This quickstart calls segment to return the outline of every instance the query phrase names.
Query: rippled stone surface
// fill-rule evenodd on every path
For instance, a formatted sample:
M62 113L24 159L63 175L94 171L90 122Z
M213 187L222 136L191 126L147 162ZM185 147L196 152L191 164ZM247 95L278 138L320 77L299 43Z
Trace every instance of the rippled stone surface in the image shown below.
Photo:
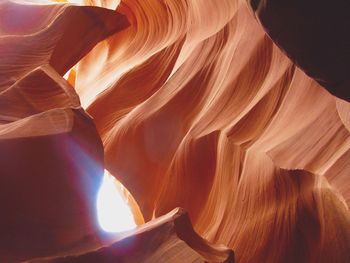
M337 33L346 28L347 19L341 24L344 11L337 5L331 6L329 16L330 25L340 24L333 42L325 21L316 19L324 10L291 3L290 13L272 1L214 0L141 0L103 1L85 0L81 4L100 6L104 8L73 6L66 4L37 5L6 2L0 4L0 14L26 14L29 18L24 22L0 18L0 160L1 187L7 190L0 194L0 208L8 215L1 225L8 237L0 240L7 259L32 259L47 256L52 260L67 255L76 256L67 260L108 257L130 257L139 250L141 259L152 262L180 257L186 262L232 260L225 248L210 250L219 243L234 251L237 262L350 262L350 183L350 106L346 87L348 66L346 49L347 37ZM101 180L104 167L130 191L150 229L150 238L163 239L150 255L147 249L123 250L120 236L106 236L93 224L95 215L92 210L97 182ZM186 241L177 249L178 236L170 239L155 220L176 207L182 207L186 210L196 232L190 231L193 236L199 235L206 240L201 253ZM71 137L84 157L96 160L96 170L91 169L70 150L61 149ZM48 248L31 247L24 237L40 233L35 240ZM35 191L48 175L62 183L50 180L42 193ZM309 39L330 36L324 44L311 46ZM68 222L60 232L55 224L64 215ZM37 222L45 222L45 232L34 232ZM312 27L298 28L304 22L305 14L310 14L307 21L312 21ZM61 185L61 190L68 191L72 198L50 190ZM15 207L28 213L20 218ZM73 66L66 81L61 77ZM145 226L141 226L130 237L142 232ZM6 242L9 236L20 241Z

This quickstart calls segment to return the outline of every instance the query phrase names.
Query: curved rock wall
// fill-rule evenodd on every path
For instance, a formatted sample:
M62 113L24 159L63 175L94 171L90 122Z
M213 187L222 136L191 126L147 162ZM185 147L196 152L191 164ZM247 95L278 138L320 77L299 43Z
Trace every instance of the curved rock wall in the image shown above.
M210 242L226 245L234 250L238 262L350 262L350 183L350 108L349 103L330 94L321 84L334 94L347 99L350 93L336 85L345 75L348 64L342 58L334 67L321 65L329 58L326 45L314 50L321 58L319 64L302 53L304 45L310 48L309 36L304 38L306 43L295 43L287 25L281 39L273 31L280 21L287 21L292 28L294 16L283 16L285 10L278 5L274 10L274 1L209 0L134 0L108 1L87 0L83 3L118 10L114 11L92 7L72 7L68 5L20 6L6 1L0 4L0 13L19 12L26 7L29 23L12 24L2 15L0 19L0 73L0 106L1 110L0 141L9 139L9 124L19 128L29 115L48 114L50 108L77 107L82 113L79 102L71 105L70 99L58 92L42 90L48 96L31 97L36 93L31 86L21 90L21 94L36 101L34 108L19 99L11 85L25 83L36 68L50 64L55 75L55 82L63 83L62 75L77 62L69 76L83 107L92 117L103 144L105 168L127 188L138 203L146 222L158 217L179 206L187 210L196 231ZM69 131L69 121L63 123L56 118L62 132ZM320 33L324 24L315 19L312 26ZM21 138L28 135L28 131L21 129L16 136ZM281 14L277 16L269 16L270 8ZM314 11L308 7L308 12L299 12L300 17ZM312 35L313 31L306 28L300 31ZM98 145L99 137L94 135L93 141ZM304 8L301 3L294 8Z

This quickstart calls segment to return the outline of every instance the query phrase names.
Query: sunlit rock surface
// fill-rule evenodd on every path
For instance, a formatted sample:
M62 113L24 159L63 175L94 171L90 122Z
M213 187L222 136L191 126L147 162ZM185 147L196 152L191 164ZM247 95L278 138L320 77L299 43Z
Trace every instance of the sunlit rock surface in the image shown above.
M10 262L57 253L89 236L95 236L96 228L96 219L93 215L95 210L94 202L103 172L103 147L91 117L80 107L79 99L72 87L49 66L42 66L32 71L0 94L1 121L0 128L0 183L1 187L0 196L0 205L2 213L0 220L0 262Z
M0 3L0 114L1 188L0 208L6 216L0 224L5 237L0 237L0 258L6 261L46 257L50 260L68 255L62 262L109 262L126 258L133 262L176 262L217 261L231 260L230 251L210 244L221 244L233 250L237 262L350 262L350 104L346 101L349 97L348 19L344 14L348 4L332 5L329 13L325 6L302 5L289 1L289 10L274 1L216 0L139 0L103 1L85 0L79 4L100 6L105 8L74 6L63 4L42 5L4 1ZM105 236L97 226L96 214L93 208L103 173L103 157L106 169L131 192L142 213L137 220L151 222L129 233L125 240L119 235ZM196 232L208 241L198 250L170 227L169 237L164 229L173 224L170 215L163 225L156 220L176 207L182 207L186 210ZM46 143L45 138L56 138L58 134L79 141L79 151L97 163L93 170L70 150L61 150L63 143ZM127 241L134 236L140 238L141 245L146 240L159 240L147 246L128 247ZM61 77L74 65L67 78L74 88ZM201 244L196 233L191 230L190 234ZM34 231L39 223L42 232ZM31 247L29 239L37 243ZM84 238L81 231L90 236Z
M88 253L76 256L50 259L35 262L80 263L85 263L104 262L108 263L121 262L216 262L225 262L230 263L234 262L234 254L232 250L228 249L223 246L213 245L209 243L196 234L193 229L187 213L183 210L177 208L167 214L156 219L140 227L135 231L125 234L110 245Z
M72 66L100 40L128 25L124 17L108 10L92 7L73 7L62 5L32 5L4 1L0 2L0 73L0 206L1 210L0 225L0 262L16 262L36 257L59 254L85 239L95 237L98 229L95 202L98 190L103 174L103 146L92 119L80 106L80 100L74 89L60 76Z

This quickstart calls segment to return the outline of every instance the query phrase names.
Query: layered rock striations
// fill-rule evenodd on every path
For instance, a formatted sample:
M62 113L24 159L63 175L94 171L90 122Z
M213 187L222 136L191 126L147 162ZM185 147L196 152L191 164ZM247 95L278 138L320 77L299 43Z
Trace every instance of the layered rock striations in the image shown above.
M79 97L74 90L61 75L77 62L100 40L128 25L125 18L108 10L92 7L73 7L66 5L33 5L5 1L0 3L1 18L0 23L0 73L0 202L2 214L0 220L0 262L16 262L37 257L61 253L85 239L96 236L97 226L95 200L104 169L103 146L92 119L81 107Z
M43 256L63 262L114 262L112 258L127 262L180 261L185 262L233 260L232 251L211 244L222 244L234 251L236 262L350 262L350 183L350 110L348 84L348 20L344 15L346 3L331 6L329 14L323 4L318 9L298 1L287 3L289 9L274 1L212 0L144 0L100 1L86 0L83 4L105 7L84 7L61 4L46 5L20 4L6 1L0 4L1 14L31 14L25 22L12 23L5 15L0 17L0 123L1 179L6 190L0 200L2 209L7 215L0 225L8 236L0 241L7 260L15 259L13 254L25 255L16 259L39 259ZM95 215L92 208L103 166L131 192L148 224L123 237L104 238L93 223ZM174 215L166 215L166 223L157 218L176 208L181 206L187 211L197 235L188 222L177 230ZM32 236L37 222L46 222L37 239L38 245L31 247L28 240L19 235ZM81 155L94 160L94 169L63 146L73 141ZM132 250L125 248L128 238L140 239L140 245ZM68 84L62 77L72 66ZM23 251L14 244L28 244ZM43 252L38 249L43 243L48 247ZM188 229L191 237L180 237ZM321 19L326 13L331 17L326 21ZM45 242L49 237L60 242ZM18 216L22 208L26 217ZM148 238L156 243L145 244ZM37 194L36 188L46 189ZM83 239L81 232L90 234ZM20 183L16 176L25 178ZM66 203L68 197L75 202Z

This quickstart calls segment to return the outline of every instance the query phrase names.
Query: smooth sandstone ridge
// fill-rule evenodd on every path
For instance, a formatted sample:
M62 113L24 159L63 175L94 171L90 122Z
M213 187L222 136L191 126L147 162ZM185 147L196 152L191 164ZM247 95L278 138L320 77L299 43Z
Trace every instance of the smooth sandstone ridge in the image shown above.
M213 245L210 244L195 233L193 229L187 213L182 209L177 208L172 211L139 227L136 231L131 231L109 245L88 253L76 256L49 259L35 262L38 263L50 262L55 263L85 263L104 262L108 263L121 262L170 262L217 262L234 263L234 255L233 251L223 246Z
M0 1L0 187L0 208L5 216L0 217L0 261L13 262L28 260L35 262L223 262L235 262L326 262L343 263L350 262L350 168L349 39L349 21L345 13L350 7L346 1L336 0L340 4L314 5L305 1L284 1L288 8L278 1L214 0L82 0L81 4L88 7L65 4L39 4L32 1ZM138 204L146 224L125 235L106 236L98 229L94 207L97 189L105 168L128 189ZM69 70L68 82L61 77ZM128 246L132 240L138 240L136 246ZM184 207L188 215L182 209L171 212L176 207Z

